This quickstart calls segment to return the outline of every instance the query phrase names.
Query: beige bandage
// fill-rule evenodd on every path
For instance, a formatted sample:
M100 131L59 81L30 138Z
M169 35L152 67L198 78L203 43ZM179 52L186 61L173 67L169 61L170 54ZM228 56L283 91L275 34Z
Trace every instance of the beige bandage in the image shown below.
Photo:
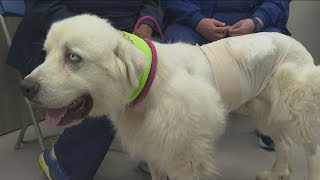
M256 97L267 85L276 69L282 62L284 58L290 50L291 45L288 41L284 41L267 34L263 35L256 35L225 39L201 46L200 47L206 56L212 68L217 89L221 96L224 103L230 111L234 110L241 106L244 103Z
M201 46L201 48L207 57L210 64L213 70L214 74L215 83L219 92L223 99L226 106L230 109L236 109L241 103L242 94L241 81L240 76L241 78L240 70L230 53L225 53L229 51L227 51L225 46L221 46L217 43Z

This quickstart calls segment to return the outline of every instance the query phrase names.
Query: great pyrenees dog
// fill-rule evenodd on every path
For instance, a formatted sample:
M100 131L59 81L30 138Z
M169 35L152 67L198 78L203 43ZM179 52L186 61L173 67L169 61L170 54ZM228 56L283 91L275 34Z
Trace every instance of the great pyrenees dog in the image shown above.
M38 67L22 81L21 86L26 97L33 103L48 109L47 119L53 125L64 125L76 122L87 116L98 116L109 115L124 147L131 155L148 163L153 180L187 180L208 179L220 174L214 159L215 143L225 130L227 113L241 106L245 107L259 130L273 138L276 146L276 161L271 169L258 173L257 180L289 180L291 171L291 143L295 142L304 146L308 168L307 180L320 180L320 150L314 139L320 133L320 69L314 65L313 58L303 46L292 38L276 33L262 33L228 38L202 46L195 46L183 43L165 44L154 42L157 60L156 65L151 67L145 53L106 20L93 15L80 15L54 23L48 33L44 46L46 53L45 62ZM133 106L130 106L132 90L140 86L143 72L153 76L152 84L144 83L149 88L142 99Z

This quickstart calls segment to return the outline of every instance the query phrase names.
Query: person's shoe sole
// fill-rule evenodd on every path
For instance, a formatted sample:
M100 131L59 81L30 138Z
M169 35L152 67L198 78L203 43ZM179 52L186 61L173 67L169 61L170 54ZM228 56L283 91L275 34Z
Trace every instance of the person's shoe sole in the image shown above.
M49 180L53 180L51 177L49 169L50 168L46 165L43 154L42 152L41 155L39 157L39 165L41 169L44 174Z

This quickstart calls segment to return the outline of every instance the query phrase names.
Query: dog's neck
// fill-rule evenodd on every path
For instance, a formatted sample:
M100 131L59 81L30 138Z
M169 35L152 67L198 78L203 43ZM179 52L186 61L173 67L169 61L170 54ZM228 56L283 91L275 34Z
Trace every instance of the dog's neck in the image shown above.
M153 44L150 40L146 39L144 40L135 35L126 32L122 32L122 36L126 39L132 44L138 48L146 55L148 63L147 66L142 74L140 75L139 80L139 85L131 90L131 93L129 101L129 107L132 108L134 107L144 99L148 92L152 84L155 74L157 63L157 55L156 50Z

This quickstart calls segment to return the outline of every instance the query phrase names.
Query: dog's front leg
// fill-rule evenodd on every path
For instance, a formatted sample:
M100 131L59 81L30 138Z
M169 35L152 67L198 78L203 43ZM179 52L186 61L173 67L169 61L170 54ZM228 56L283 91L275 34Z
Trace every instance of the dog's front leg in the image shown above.
M290 178L291 164L291 159L290 155L291 155L290 151L291 145L291 141L288 136L286 136L281 130L280 132L276 133L271 136L275 144L276 158L276 160L271 170L262 172L258 174L256 179L259 180L289 180Z
M308 166L308 176L306 180L319 180L320 178L320 150L318 145L317 145L314 140L313 142L306 144L304 144L304 148L306 153Z
M148 163L148 167L149 167L152 178L152 180L167 180L167 174L163 172L160 168L153 163Z

